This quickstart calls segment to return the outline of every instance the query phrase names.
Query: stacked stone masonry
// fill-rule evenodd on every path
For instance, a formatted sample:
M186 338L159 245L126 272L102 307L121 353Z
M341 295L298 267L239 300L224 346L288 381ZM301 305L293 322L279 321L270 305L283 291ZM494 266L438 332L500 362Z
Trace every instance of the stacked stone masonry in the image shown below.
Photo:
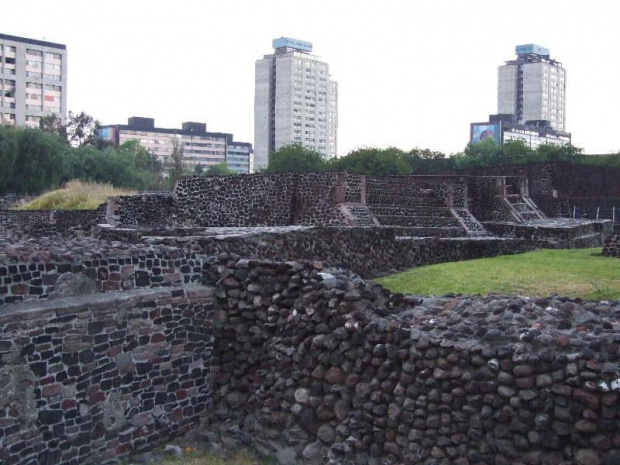
M217 295L223 310L216 324L216 358L212 370L215 389L215 424L238 425L247 433L268 441L279 441L292 448L300 458L318 463L417 463L429 465L468 464L614 464L620 461L620 387L618 325L620 302L586 302L555 298L536 299L491 297L483 299L445 297L421 299L392 295L345 272L324 268L323 262L289 263L231 260L221 272Z
M345 220L337 208L337 204L344 202L344 173L297 175L293 174L183 178L178 181L175 189L176 201L176 213L180 224L203 226L282 226L295 224L312 225L346 225Z
M620 168L577 164L565 162L547 162L524 165L503 165L490 167L470 169L457 172L471 177L482 176L515 176L527 179L530 195L537 205L550 217L572 216L574 206L579 209L582 214L586 213L589 218L596 218L597 207L608 210L616 207L620 210Z
M95 225L106 221L106 206L105 204L94 210L84 210L68 211L54 210L46 211L42 210L32 211L24 211L14 210L0 211L0 237L10 234L26 234L30 236L45 236L55 234L73 235L78 231L88 234Z
M30 248L22 246L14 248L9 241L4 243L6 252L0 255L0 305L62 297L73 292L101 292L131 290L135 288L166 287L199 283L211 257L224 253L241 255L245 257L287 260L306 259L321 259L338 266L349 268L360 274L370 277L426 264L518 253L531 250L537 246L537 242L518 239L505 239L489 238L470 240L465 239L407 238L408 229L390 228L310 228L286 233L260 233L228 237L208 236L157 238L149 239L150 244L131 251L110 247L109 243L88 238L80 238L69 241L30 242Z
M111 199L108 203L107 208L107 217L105 222L116 225L117 224L128 226L145 225L156 226L175 224L176 219L174 215L173 204L174 201L172 193L143 193L131 196L122 196Z
M108 258L83 259L73 256L63 256L43 262L11 261L7 263L0 263L0 305L5 304L42 300L62 297L68 293L77 292L87 293L129 290L146 287L168 287L201 282L203 260L194 253L186 253L181 250L172 252L152 252L142 253L132 256L115 256Z
M202 287L161 291L132 291L121 296L105 294L97 298L67 300L42 304L16 305L0 316L0 358L0 463L11 465L37 464L42 465L114 464L130 454L151 448L195 426L201 414L210 407L212 397L209 371L213 344L212 322L214 309L210 289Z
M614 233L616 234L611 234L607 236L603 250L603 255L610 257L616 257L620 258L620 233Z

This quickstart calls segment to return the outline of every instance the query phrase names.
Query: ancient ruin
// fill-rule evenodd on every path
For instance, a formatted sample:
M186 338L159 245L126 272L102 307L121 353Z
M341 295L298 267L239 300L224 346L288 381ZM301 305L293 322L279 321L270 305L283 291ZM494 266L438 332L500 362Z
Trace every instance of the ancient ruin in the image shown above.
M562 200L552 178L511 172L504 174L453 174L442 176L398 176L376 179L342 173L231 176L181 179L173 193L151 193L116 198L90 212L25 212L10 209L18 198L0 201L0 387L0 464L111 464L184 433L201 424L278 455L281 463L306 463L543 464L611 464L620 462L620 322L620 302L588 302L580 299L495 296L485 298L464 296L418 297L393 294L368 279L423 264L522 252L539 248L605 246L605 254L617 257L620 243L610 221L555 219Z

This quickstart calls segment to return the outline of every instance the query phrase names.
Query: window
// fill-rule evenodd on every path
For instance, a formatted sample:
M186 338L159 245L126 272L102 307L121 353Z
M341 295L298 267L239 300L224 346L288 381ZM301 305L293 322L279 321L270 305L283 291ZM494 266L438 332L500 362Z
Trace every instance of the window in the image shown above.
M42 74L41 72L27 71L26 70L26 75L27 77L38 78L42 78Z
M39 50L27 49L27 55L29 55L37 57L42 57L43 54L41 50Z

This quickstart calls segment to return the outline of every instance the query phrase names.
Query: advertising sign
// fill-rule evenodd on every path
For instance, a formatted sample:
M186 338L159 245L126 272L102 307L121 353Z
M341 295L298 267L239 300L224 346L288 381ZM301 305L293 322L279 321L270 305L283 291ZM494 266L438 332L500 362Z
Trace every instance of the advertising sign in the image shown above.
M472 124L471 142L480 142L486 139L492 139L498 144L500 144L500 129L498 124L484 124Z

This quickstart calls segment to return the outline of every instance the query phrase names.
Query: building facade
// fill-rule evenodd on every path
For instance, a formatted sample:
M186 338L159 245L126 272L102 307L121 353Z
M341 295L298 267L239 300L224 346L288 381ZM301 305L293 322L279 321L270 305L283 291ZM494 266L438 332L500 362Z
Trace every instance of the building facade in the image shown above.
M527 146L535 149L542 145L566 145L571 143L571 134L553 129L547 120L537 121L528 121L528 124L521 124L517 122L514 115L509 114L507 115L490 115L487 122L472 123L470 126L470 142L476 143L488 139L493 139L498 145L502 145L508 142L515 141L521 141Z
M298 143L309 149L315 150L327 159L337 156L338 104L338 87L335 81L330 80L329 65L312 54L312 43L282 37L273 41L274 53L256 61L255 70L255 108L254 131L255 169L260 169L268 166L270 154L284 145Z
M66 102L67 92L67 51L65 45L38 40L0 34L0 124L33 127L38 127L42 116L54 114L60 118L64 125L66 122L67 106Z
M208 132L205 123L189 122L184 122L181 129L156 128L154 118L130 117L127 125L107 125L102 127L100 131L100 137L113 143L118 146L129 140L136 140L152 154L160 160L165 162L172 152L175 144L183 148L184 158L189 165L198 165L205 168L222 163L226 163L228 168L238 173L250 173L251 166L252 144L234 141L233 134L224 133Z
M515 115L517 123L524 124L529 121L537 121L544 120L549 121L551 128L562 132L566 131L566 71L559 62L550 58L550 50L534 44L516 46L517 59L509 61L504 65L499 67L498 76L498 114L511 114Z

